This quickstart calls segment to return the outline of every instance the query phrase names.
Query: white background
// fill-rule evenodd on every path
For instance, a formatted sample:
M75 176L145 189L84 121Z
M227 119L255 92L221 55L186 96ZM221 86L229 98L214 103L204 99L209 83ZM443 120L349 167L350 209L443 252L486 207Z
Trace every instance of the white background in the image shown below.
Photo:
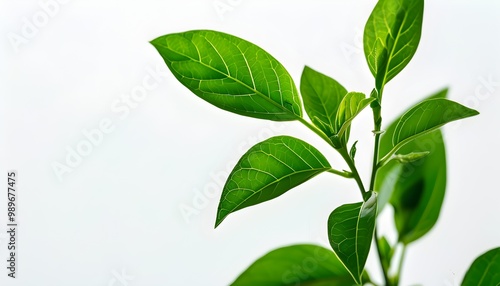
M214 29L237 35L261 46L283 63L298 83L304 64L338 79L349 90L370 92L373 82L361 49L362 29L376 1L259 1L253 0L185 1L69 1L50 7L51 16L41 6L49 1L0 1L0 158L1 182L5 187L7 170L16 169L19 173L19 257L18 280L7 279L4 263L0 263L0 285L227 285L255 259L272 249L293 243L315 243L327 246L326 221L329 213L339 204L360 201L354 182L324 173L276 200L232 214L218 229L212 229L222 182L235 161L253 144L273 135L290 134L308 141L324 152L334 167L345 168L339 157L311 132L297 123L277 123L242 117L212 107L189 92L167 72L161 58L148 42L157 36L194 29ZM383 118L387 124L405 108L442 87L451 86L449 98L479 110L481 115L445 128L448 156L448 189L440 219L432 231L409 248L401 285L458 285L473 259L487 250L500 245L500 192L498 187L500 82L500 3L496 1L426 0L423 34L418 51L409 66L386 87ZM356 122L350 139L359 139L357 161L363 176L368 177L372 141L370 112L365 112ZM83 132L98 128L101 120L111 122L112 131L104 135L88 154L58 177L53 168L58 164L67 165L68 150L75 150L87 140ZM114 109L125 106L123 100L142 88L144 79L151 87L127 114ZM394 239L390 213L385 212L380 229ZM0 196L0 224L6 225L6 187ZM5 230L0 235L0 261L7 259ZM373 251L367 265L373 274L380 270ZM219 14L213 5L224 3L232 8ZM197 214L185 215L180 210L195 207Z

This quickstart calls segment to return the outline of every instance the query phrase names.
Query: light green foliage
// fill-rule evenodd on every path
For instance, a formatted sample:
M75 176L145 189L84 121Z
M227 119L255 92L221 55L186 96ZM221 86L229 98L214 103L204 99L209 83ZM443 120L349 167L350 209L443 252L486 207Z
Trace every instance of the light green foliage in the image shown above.
M264 286L299 285L324 286L343 286L356 285L351 276L342 263L332 251L316 245L293 245L274 250L268 253L257 260L236 279L231 285L234 286L253 286L255 285Z
M481 255L474 261L465 275L464 279L461 285L464 286L496 286L500 285L500 247L489 250L485 253Z
M332 78L306 66L303 71L300 82L301 97L288 71L272 56L259 46L237 37L216 31L200 30L164 35L151 41L175 77L192 92L204 100L222 109L241 115L262 119L280 121L298 121L311 130L341 155L349 169L340 171L332 167L323 154L310 144L291 136L276 136L254 145L240 159L230 174L223 189L215 220L216 228L231 213L278 197L295 187L324 172L355 180L363 201L333 206L327 224L327 234L332 251L313 245L295 245L274 250L257 260L234 281L233 285L316 285L373 285L365 266L372 241L376 244L385 286L398 286L406 246L429 232L438 219L445 193L447 172L444 140L439 128L450 122L477 115L477 111L446 99L447 88L412 107L386 128L382 129L382 101L385 85L407 66L417 50L423 26L424 0L378 0L364 28L364 51L368 66L374 78L374 87L367 98L364 93L350 91ZM365 186L354 160L357 148L356 143L349 143L352 122L368 105L373 111L373 128L365 123L359 127L374 134L374 152L369 186ZM473 263L462 285L496 285L500 284L498 248L485 254ZM377 215L388 202L394 209L394 220L399 240L393 246L376 232ZM301 98L308 118L303 117ZM394 255L396 249L402 249L402 255ZM357 162L367 158L355 158Z
M369 199L365 202L343 205L335 209L330 215L328 221L328 233L330 244L339 258L344 264L358 284L361 284L361 277L369 252L373 235L377 209L377 205L376 194L372 193Z
M233 212L249 206L261 203L277 197L294 187L331 168L328 162L322 154L313 147L305 142L289 136L276 136L255 145L243 155L231 173L224 187L217 213L216 226L218 226L226 216Z
M424 0L379 0L368 20L365 27L364 34L364 49L369 68L376 80L376 89L381 90L385 84L395 77L410 61L417 49L420 40L422 27Z
M198 30L158 37L151 42L158 51L171 71L181 83L201 98L218 107L238 114L252 117L282 121L295 120L301 116L301 104L296 87L290 75L276 59L258 46L234 36L219 32L204 30Z

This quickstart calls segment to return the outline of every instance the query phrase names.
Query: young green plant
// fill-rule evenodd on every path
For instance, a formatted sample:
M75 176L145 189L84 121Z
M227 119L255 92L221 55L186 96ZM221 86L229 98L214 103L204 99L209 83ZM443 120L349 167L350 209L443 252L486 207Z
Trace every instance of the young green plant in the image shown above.
M234 281L232 285L349 285L374 284L364 267L374 239L376 245L385 285L398 285L406 247L427 233L437 221L446 189L446 161L444 140L438 128L450 122L477 115L478 112L446 98L447 89L442 90L412 107L386 128L382 130L382 102L385 86L406 67L415 53L421 37L424 0L379 0L369 18L364 29L364 51L368 66L374 78L374 87L369 96L362 93L350 91L334 79L306 66L300 80L300 94L291 76L280 62L257 45L225 33L206 30L198 30L165 35L151 41L175 77L198 97L222 109L244 116L277 121L298 121L319 136L341 155L349 167L348 171L338 170L314 147L308 143L290 136L276 136L259 143L249 149L242 157L231 172L223 189L215 221L216 228L233 212L274 199L321 173L328 172L356 181L361 195L359 202L339 206L331 212L326 228L332 251L319 246L309 245L293 245L272 251L255 262ZM368 106L372 109L374 141L370 184L365 186L355 165L356 143L349 144L351 122ZM377 215L387 203L392 205L399 240L392 245L376 231ZM293 267L310 258L320 266L310 270L308 275L287 275ZM498 265L498 251L485 257ZM398 262L393 261L396 248L403 249ZM467 274L465 281L479 281L477 275ZM399 264L395 272L390 269Z

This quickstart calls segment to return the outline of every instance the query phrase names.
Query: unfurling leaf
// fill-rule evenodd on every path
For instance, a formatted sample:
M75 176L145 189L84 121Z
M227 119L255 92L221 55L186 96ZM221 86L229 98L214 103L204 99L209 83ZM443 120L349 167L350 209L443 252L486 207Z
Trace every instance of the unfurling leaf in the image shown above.
M374 231L377 208L377 199L375 193L371 193L371 195L366 202L342 205L334 210L330 215L328 221L328 233L330 244L337 255L347 268L357 283L361 284L361 277L368 255Z
M316 245L293 245L274 250L268 253L257 260L234 281L230 286L255 286L253 285L266 286L300 285L331 286L350 286L356 284L350 274L332 251Z
M348 143L347 142L349 137L350 130L350 126L353 119L366 107L373 101L376 99L372 97L366 98L363 93L355 92L349 92L342 100L342 102L340 103L335 122L335 128L337 136L340 138L340 142L344 145Z
M151 43L158 51L171 71L180 82L199 97L216 106L225 110L246 116L277 121L284 121L295 120L301 117L301 104L296 87L290 75L278 61L268 53L259 47L247 41L231 35L219 32L206 30L195 30L182 33L170 34L154 39Z
M312 146L305 142L296 138L287 136L275 136L255 145L244 154L232 171L223 189L216 217L216 227L232 212L276 198L294 187L331 168L328 162L322 154Z

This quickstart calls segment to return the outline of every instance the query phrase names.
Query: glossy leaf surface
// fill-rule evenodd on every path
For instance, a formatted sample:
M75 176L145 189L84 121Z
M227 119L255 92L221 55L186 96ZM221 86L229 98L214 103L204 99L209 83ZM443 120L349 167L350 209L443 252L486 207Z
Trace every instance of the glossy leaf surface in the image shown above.
M500 285L500 247L490 250L476 258L465 275L464 279L461 285L464 286L496 286Z
M295 120L301 116L301 103L294 83L290 75L278 61L268 53L259 47L247 41L231 35L219 32L206 30L195 30L182 33L170 34L156 38L151 43L158 51L171 71L180 82L199 97L218 107L244 116L281 121Z
M342 100L339 107L336 117L336 129L335 127L336 132L341 139L344 144L348 141L351 123L354 118L376 98L368 97L367 99L363 93L355 92L349 92Z
M268 253L257 260L236 279L231 285L234 286L252 286L256 285L263 286L303 285L320 286L343 286L356 285L350 274L332 251L319 246L306 244L304 245L295 245L279 248Z
M364 32L364 48L365 54L370 70L375 78L377 89L382 87L399 73L410 61L417 49L421 36L424 2L423 0L379 0L371 14L366 24Z
M296 138L287 136L275 136L255 145L244 154L230 174L222 193L217 213L216 222L216 227L231 213L246 207L264 202L277 197L296 186L325 171L330 170L330 165L323 155L312 146L305 142Z
M377 201L375 193L372 193L369 199L365 202L343 205L335 209L330 215L328 221L328 234L330 243L334 251L347 268L357 283L361 284L361 277L368 255L374 231L377 208Z

